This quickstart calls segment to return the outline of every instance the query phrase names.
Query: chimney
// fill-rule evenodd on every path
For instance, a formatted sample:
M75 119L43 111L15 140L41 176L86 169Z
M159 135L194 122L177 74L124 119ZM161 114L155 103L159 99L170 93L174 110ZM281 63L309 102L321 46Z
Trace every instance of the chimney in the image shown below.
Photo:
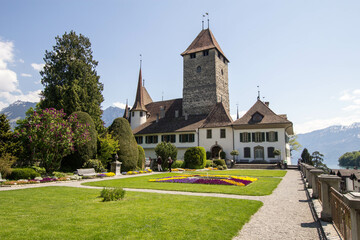
M268 108L269 106L269 102L265 102L265 104Z

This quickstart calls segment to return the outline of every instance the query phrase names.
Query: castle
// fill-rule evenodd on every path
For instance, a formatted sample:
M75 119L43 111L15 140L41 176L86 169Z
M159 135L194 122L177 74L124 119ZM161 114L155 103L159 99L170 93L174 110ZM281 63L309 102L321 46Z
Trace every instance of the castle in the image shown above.
M211 158L219 158L221 152L225 152L229 159L231 150L239 150L239 155L235 157L238 162L247 162L258 161L275 162L286 159L289 165L291 162L289 140L289 136L293 134L292 122L287 119L286 115L277 115L269 107L269 102L263 102L258 98L254 105L249 109L245 115L233 121L229 113L228 67L229 61L223 52L210 29L202 30L186 50L181 55L183 59L183 98L154 102L143 85L141 67L140 68L135 102L130 111L126 106L124 117L128 119L138 144L144 148L147 157L156 157L154 149L159 142L164 141L173 143L178 149L178 159L182 159L187 148L197 146L201 146L211 153ZM280 157L274 154L275 149L281 150Z

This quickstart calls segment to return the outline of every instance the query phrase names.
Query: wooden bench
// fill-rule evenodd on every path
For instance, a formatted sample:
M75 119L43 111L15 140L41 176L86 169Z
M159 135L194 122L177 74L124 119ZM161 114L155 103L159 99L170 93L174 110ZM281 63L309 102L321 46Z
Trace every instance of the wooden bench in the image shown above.
M81 176L87 177L96 176L96 173L94 168L84 168L82 169L77 169L77 173L80 177Z

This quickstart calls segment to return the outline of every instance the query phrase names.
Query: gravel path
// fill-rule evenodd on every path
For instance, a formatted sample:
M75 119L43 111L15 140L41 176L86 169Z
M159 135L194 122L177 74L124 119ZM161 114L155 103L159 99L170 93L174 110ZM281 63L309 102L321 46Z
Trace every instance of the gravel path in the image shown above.
M279 239L297 239L306 240L321 239L319 234L320 228L318 222L314 222L313 216L310 210L309 203L301 176L299 171L289 170L279 185L270 196L266 196L261 200L264 204L260 210L252 216L251 220L245 225L234 240L240 240L244 239L248 240Z

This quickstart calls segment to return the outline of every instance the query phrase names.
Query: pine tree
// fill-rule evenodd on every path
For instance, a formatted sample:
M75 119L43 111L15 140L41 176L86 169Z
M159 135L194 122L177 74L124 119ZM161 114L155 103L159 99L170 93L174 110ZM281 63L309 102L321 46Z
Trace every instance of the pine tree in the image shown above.
M63 109L65 113L69 115L74 112L79 111L88 113L92 118L98 131L103 129L103 123L101 119L102 111L100 106L104 99L102 95L103 85L99 80L100 79L95 69L98 63L93 59L90 40L81 34L77 35L73 30L69 33L65 33L62 37L56 36L56 44L51 51L45 51L45 55L44 59L45 63L44 69L40 73L42 77L41 81L44 86L42 94L43 98L39 104L42 109L48 108Z

